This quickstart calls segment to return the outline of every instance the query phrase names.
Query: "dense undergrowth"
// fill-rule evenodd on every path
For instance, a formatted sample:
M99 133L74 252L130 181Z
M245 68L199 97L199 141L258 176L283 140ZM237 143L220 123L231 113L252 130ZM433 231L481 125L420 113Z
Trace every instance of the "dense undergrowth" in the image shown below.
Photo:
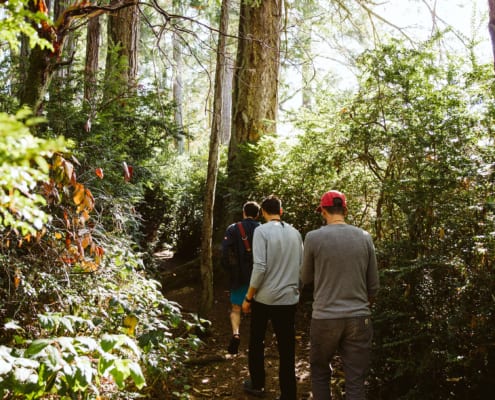
M0 342L0 397L38 399L50 394L58 398L131 398L139 393L153 397L154 390L180 398L186 394L187 383L178 372L189 351L200 343L194 334L198 325L197 317L183 314L178 305L164 298L159 284L146 273L140 253L133 242L115 226L113 231L107 230L95 209L98 203L88 186L78 181L76 165L60 153L69 151L63 141L47 141L34 138L21 121L25 114L16 117L1 115L3 130L7 124L9 135L2 135L0 141L0 157L2 161L2 191L7 194L2 199L1 266L0 284L2 331ZM103 171L95 170L98 179L104 179Z

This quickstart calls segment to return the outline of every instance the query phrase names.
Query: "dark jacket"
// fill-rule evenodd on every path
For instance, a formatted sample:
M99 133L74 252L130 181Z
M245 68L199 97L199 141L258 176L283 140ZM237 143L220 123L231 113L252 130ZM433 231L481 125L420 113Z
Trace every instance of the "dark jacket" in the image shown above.
M248 285L249 283L252 270L252 243L254 231L261 223L251 218L246 218L241 221L248 239L249 245L251 248L251 252L247 252L240 233L237 223L231 224L226 231L222 243L222 265L230 272L231 282L231 289L236 289L244 285Z

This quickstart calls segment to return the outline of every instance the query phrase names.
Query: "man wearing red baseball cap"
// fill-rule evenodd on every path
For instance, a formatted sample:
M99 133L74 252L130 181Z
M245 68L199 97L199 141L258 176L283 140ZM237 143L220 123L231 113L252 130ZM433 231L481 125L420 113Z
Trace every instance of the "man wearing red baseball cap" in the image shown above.
M345 392L346 400L365 400L365 376L369 367L372 337L373 332L370 317L370 305L379 287L376 257L372 238L367 232L357 227L346 224L347 202L344 194L334 189L322 195L318 210L321 214L327 225L307 233L304 243L304 254L301 272L301 280L304 285L314 281L313 306L310 334L310 356L312 393L314 400L327 400L331 398L330 385L332 370L330 364L334 355L338 351L342 358L345 377Z
M332 190L327 192L321 197L321 199L320 204L317 209L318 213L322 211L323 207L331 207L335 205L334 203L334 199L340 199L339 203L342 208L346 211L347 211L347 205L346 198L344 194L336 190Z

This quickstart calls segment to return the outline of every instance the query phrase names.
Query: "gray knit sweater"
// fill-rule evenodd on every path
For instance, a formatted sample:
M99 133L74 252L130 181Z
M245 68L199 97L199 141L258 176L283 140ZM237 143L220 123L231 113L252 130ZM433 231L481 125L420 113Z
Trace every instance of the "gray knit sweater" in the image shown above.
M284 222L271 221L260 226L254 231L253 242L253 269L251 277L250 286L258 289L254 297L257 302L269 305L292 305L299 302L299 275L302 262L303 246L301 235L294 227Z
M368 298L376 295L379 283L374 245L371 236L365 231L352 225L340 224L332 224L310 232L305 236L303 265L301 271L301 280L304 285L314 281L314 296L312 318L317 319L336 319L370 315Z

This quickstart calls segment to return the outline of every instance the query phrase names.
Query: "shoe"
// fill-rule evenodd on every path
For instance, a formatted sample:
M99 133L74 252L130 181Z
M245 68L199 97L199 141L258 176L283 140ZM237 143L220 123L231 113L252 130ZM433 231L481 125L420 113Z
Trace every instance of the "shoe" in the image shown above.
M239 335L233 335L231 339L227 350L229 354L236 355L234 354L238 354L238 351L240 343L240 339Z
M243 387L245 392L253 396L258 397L264 397L265 395L265 393L264 388L257 389L253 388L251 380L245 380L244 383Z

